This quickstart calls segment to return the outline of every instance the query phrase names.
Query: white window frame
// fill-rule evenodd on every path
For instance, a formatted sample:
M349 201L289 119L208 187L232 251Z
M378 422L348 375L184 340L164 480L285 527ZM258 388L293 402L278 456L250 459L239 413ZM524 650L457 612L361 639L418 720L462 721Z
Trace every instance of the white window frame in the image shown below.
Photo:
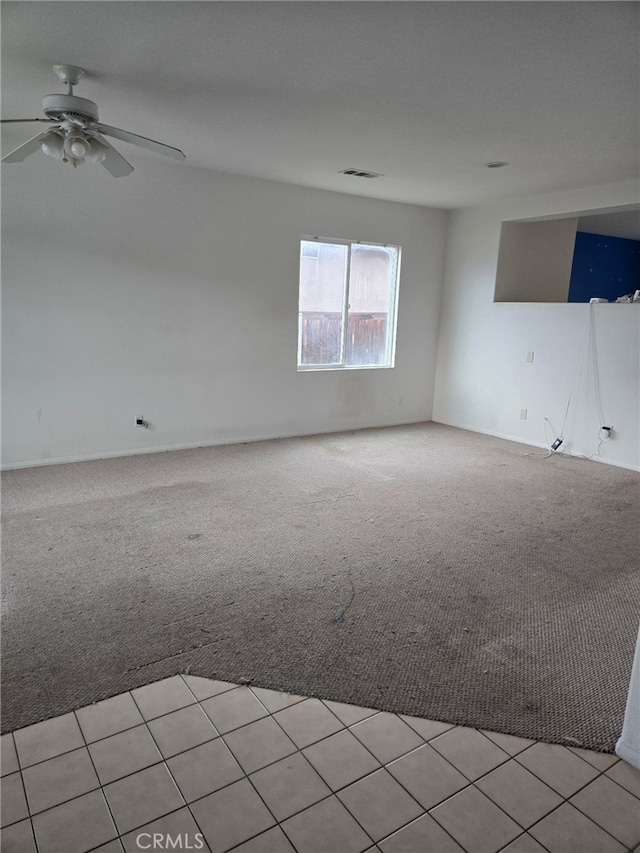
M399 245L371 241L301 235L299 243L298 262L299 272L302 256L301 242L313 242L346 245L349 249L345 274L346 282L342 315L342 332L340 350L340 363L328 364L301 364L302 346L302 314L298 310L298 327L297 372L303 372L345 370L354 370L391 369L395 367L395 360L401 260L401 249ZM351 251L353 246L368 246L395 250L397 255L395 279L390 309L388 315L391 328L387 336L387 354L386 363L382 364L360 365L345 365L345 350L349 304L349 290L351 259ZM298 297L300 293L300 283L298 283Z

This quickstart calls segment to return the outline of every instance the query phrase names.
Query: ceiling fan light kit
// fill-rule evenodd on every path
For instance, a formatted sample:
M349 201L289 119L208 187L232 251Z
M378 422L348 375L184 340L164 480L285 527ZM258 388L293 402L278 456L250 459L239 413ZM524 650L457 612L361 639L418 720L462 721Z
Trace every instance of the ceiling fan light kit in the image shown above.
M2 123L31 122L49 122L53 127L33 137L2 158L2 162L20 162L39 149L48 156L77 167L87 161L102 164L113 177L120 177L130 174L134 167L103 137L108 136L181 160L186 159L184 153L178 149L133 133L101 123L98 119L98 108L94 102L74 95L73 88L85 74L83 69L69 65L54 65L54 71L60 80L68 86L67 94L50 94L43 98L43 109L46 119L5 119Z
M59 133L55 131L50 131L41 136L41 150L50 157L61 160L64 156L64 137Z
M107 146L102 144L97 138L88 139L88 150L86 155L86 159L93 163L103 163L109 150Z

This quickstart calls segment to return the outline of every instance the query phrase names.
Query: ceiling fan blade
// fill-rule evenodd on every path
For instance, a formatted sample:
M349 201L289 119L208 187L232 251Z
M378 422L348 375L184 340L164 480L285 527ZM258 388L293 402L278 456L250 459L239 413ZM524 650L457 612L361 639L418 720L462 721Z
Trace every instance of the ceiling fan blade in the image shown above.
M114 148L110 144L106 139L96 133L94 137L108 149L105 158L101 164L112 176L117 177L127 176L134 170L130 163Z
M35 122L50 123L54 123L57 121L54 119L40 118L34 118L32 119L4 119L0 120L0 123L31 123Z
M100 123L96 123L95 127L101 133L138 146L146 148L157 153L172 157L179 160L185 160L186 156L181 150L136 134Z
M31 138L2 158L2 162L18 162L22 161L32 154L39 150L41 141L50 131L46 130L41 132L35 136Z

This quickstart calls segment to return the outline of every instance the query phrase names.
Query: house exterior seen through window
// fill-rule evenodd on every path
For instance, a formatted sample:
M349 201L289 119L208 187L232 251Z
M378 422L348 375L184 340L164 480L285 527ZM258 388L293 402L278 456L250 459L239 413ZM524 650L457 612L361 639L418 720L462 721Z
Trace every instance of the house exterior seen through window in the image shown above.
M398 285L400 264L400 247L339 240L303 238L301 242L300 259L298 355L298 370L389 367L394 366Z

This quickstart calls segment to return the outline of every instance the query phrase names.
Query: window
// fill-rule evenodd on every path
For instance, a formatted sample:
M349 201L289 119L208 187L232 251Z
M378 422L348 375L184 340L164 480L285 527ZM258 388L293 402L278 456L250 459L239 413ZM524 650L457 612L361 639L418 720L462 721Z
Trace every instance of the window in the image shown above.
M301 240L300 256L298 370L387 367L394 367L397 302L400 260L400 247L338 240L325 240L307 237Z

